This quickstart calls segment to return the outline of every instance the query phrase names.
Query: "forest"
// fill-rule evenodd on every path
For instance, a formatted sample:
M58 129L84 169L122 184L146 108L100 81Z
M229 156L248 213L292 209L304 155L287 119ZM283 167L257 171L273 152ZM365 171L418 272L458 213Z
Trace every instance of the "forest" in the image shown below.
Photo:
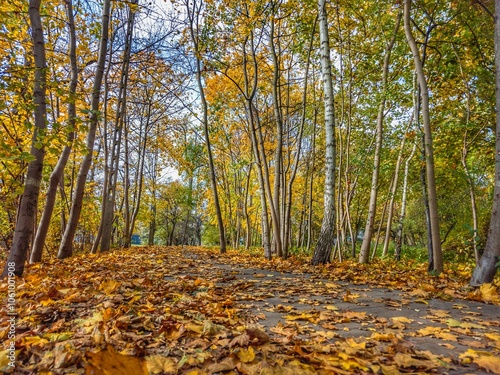
M4 269L0 281L0 372L5 374L174 375L455 374L500 374L500 318L499 314L500 216L500 0L305 0L13 0L0 3L0 259Z
M264 0L260 1L196 0L157 1L17 0L2 3L0 10L0 114L2 133L0 141L0 235L5 258L15 263L16 275L22 275L25 263L68 258L77 253L97 253L138 244L216 246L223 254L227 249L259 249L266 258L311 255L313 265L351 258L365 264L376 258L411 259L428 263L428 270L438 275L450 263L478 264L471 284L493 281L499 249L499 140L495 108L495 4L492 0L454 1L304 1Z

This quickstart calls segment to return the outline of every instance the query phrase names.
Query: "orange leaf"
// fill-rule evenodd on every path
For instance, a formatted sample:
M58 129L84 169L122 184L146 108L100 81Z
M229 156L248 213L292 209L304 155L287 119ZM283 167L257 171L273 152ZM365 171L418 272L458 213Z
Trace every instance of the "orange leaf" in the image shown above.
M85 358L86 361L85 368L87 375L148 375L148 371L144 361L135 357L123 355L115 351L114 348L108 345L107 349L94 353L90 352L86 353Z

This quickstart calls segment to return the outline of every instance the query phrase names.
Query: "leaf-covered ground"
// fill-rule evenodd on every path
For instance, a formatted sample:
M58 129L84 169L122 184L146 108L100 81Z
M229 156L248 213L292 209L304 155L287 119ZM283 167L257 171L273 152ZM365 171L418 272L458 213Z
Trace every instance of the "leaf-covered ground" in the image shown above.
M3 279L0 337L4 343L0 356L0 371L18 374L272 374L363 374L436 373L465 374L500 373L500 297L494 284L474 290L467 286L471 269L448 270L437 278L427 275L424 267L410 264L400 265L383 262L362 265L352 262L335 263L324 267L313 267L301 259L267 261L260 257L232 251L223 256L209 249L177 247L154 247L123 250L101 255L87 255L28 267L23 279L16 279L16 368L8 367L8 321L6 296L7 284Z

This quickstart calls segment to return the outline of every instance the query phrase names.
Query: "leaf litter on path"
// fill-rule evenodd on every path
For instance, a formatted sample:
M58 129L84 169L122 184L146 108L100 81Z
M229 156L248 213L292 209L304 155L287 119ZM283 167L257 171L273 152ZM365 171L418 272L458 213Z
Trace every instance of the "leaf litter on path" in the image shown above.
M3 308L0 335L5 343L0 352L0 372L20 374L205 374L305 374L494 373L499 373L500 325L498 289L490 284L474 290L467 288L467 271L449 271L438 277L428 276L422 267L376 262L366 266L349 261L315 268L301 259L267 260L235 251L222 255L205 248L167 247L135 248L98 255L88 255L28 266L24 279L17 279L16 300L16 368L8 367L8 316Z

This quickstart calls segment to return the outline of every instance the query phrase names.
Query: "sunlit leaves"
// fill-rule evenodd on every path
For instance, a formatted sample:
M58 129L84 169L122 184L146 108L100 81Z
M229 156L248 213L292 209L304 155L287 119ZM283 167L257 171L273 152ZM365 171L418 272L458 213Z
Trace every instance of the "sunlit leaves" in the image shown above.
M409 340L425 338L451 350L460 344L472 349L461 355L462 363L494 371L500 340L494 321L486 318L459 301L448 305L458 307L451 311L428 308L414 319L397 313L388 319L375 316L373 308L365 311L362 303L372 291L367 283L386 285L406 290L397 306L381 304L384 310L399 309L415 301L411 292L416 286L438 296L444 288L462 289L460 284L444 276L437 285L423 270L411 270L411 276L404 276L404 267L398 265L398 272L386 273L384 279L376 275L384 270L375 263L370 271L349 272L349 279L362 287L351 284L349 295L359 294L356 299L344 301L346 288L337 279L353 266L347 263L324 268L328 273L296 259L266 261L260 257L250 257L231 250L226 257L207 249L174 247L136 248L131 250L65 260L63 268L58 261L28 267L25 283L19 285L19 327L27 333L20 333L18 360L20 368L39 372L50 367L69 372L80 368L104 374L118 368L124 373L130 369L136 373L165 374L187 373L205 374L211 371L239 371L244 373L315 374L322 368L337 373L369 371L391 374L398 368L410 372L429 372L448 367L449 358L417 350ZM274 306L269 303L264 311L282 316L278 323L269 327L264 314L251 305L278 296L288 299ZM348 335L358 329L367 330L370 335L359 337ZM278 270L289 276L281 281L271 277ZM248 277L242 277L242 267L252 268ZM331 302L324 304L317 301L318 296L325 296ZM249 325L249 321L258 321L261 325ZM0 338L8 332L2 327ZM433 324L422 325L425 319Z

